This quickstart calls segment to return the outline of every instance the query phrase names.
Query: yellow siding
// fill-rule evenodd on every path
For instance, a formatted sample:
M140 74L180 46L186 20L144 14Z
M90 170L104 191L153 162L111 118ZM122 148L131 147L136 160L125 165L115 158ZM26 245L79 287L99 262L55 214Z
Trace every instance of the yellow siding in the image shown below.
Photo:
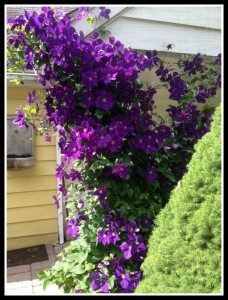
M56 194L57 190L56 177L55 179L56 157L55 137L53 137L52 142L45 142L43 137L35 137L35 162L33 167L27 169L14 171L12 170L7 170L7 250L17 249L25 247L48 243L56 243L58 227L57 218L57 212L52 195ZM33 89L32 87L8 87L7 92L7 115L15 115L16 109L22 105L26 104L27 93Z
M48 161L53 159L54 156L55 158L55 153L56 151L55 146L48 146L50 145L44 146L38 146L38 144L35 148L35 153L36 161Z
M43 244L50 244L50 240L52 244L57 243L58 239L57 234L55 233L50 233L48 234L44 234L32 236L26 236L22 238L20 237L8 238L7 242L7 246L8 250L18 249L31 246Z
M56 181L54 176L50 176L39 176L39 178L36 177L38 176L24 177L12 178L8 178L7 183L7 193L25 192L32 191L39 191L51 189L55 189L56 187Z
M34 206L32 206L30 207L14 208L10 209L9 207L8 212L7 218L8 218L7 222L8 224L12 224L20 222L23 222L34 221L34 218L35 219L33 215L34 213ZM54 210L53 209L53 204L50 204L48 205L37 206L36 209L36 218L39 220L45 220L51 218L55 218L56 216L56 214Z
M55 170L56 166L56 165L55 161L49 160L44 160L42 161L36 161L33 166L34 167L30 168L18 171L19 170L8 170L8 178L14 178L30 176L36 176L53 175L53 170ZM37 156L37 153L36 154ZM37 157L36 158L37 160Z
M13 208L18 208L34 206L42 206L47 205L55 201L52 199L52 195L56 194L56 189L50 190L52 189L49 190L45 190L33 192L10 193L7 197L8 201L8 209ZM22 201L20 200L23 199Z
M44 140L44 136L37 136L35 140L35 145L38 146L43 146L54 145L55 147L55 138L53 137L51 142L47 142Z
M50 217L48 220L30 221L25 222L21 222L10 224L7 225L7 234L8 238L22 237L26 236L30 236L39 234L40 235L55 232L56 228L55 223L52 218L51 220ZM42 237L40 240L40 244L42 244Z

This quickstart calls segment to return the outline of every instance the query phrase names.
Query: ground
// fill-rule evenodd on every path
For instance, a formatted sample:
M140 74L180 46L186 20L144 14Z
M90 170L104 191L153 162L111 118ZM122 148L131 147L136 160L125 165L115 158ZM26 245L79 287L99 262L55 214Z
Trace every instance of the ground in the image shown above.
M39 262L43 261L48 260L48 256L45 245L39 245L37 246L30 247L14 250L8 251L7 254L7 267L14 267L16 266L30 264L35 262Z
M5 285L5 295L56 295L65 294L55 285L51 285L44 291L42 286L43 282L38 279L37 272L43 270L50 268L56 262L56 257L60 252L64 248L69 245L70 241L68 241L63 244L49 245L40 245L38 246L25 248L17 250L8 251L7 256L7 277Z

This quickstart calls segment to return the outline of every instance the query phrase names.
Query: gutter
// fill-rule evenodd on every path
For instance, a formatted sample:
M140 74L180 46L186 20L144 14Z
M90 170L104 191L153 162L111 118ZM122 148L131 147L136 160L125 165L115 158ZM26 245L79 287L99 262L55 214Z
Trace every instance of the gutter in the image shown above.
M8 73L6 74L7 80L7 86L20 87L25 86L23 87L29 86L33 86L38 87L41 85L38 82L38 75L34 74L24 73ZM20 84L18 85L12 82L9 81L11 80L18 79L18 77L21 77L22 79Z
M114 21L118 18L123 14L133 8L131 7L127 7L125 8L118 13L114 15L114 16L109 19L104 21L104 22L94 29L89 33L85 35L85 38L89 37L89 36L98 31L102 28L106 27L108 25Z
M37 81L37 79L38 75L34 74L24 73L7 73L7 80L15 79L19 77L18 76L22 77L26 80L33 81Z

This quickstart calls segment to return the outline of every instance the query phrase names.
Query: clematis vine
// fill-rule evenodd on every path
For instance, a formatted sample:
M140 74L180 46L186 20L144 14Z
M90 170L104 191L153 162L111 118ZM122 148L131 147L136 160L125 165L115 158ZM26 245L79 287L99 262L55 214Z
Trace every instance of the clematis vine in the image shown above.
M93 9L79 6L74 21L61 10L45 6L39 12L27 12L14 19L9 19L8 51L10 56L19 60L16 65L28 71L38 66L42 71L38 71L38 81L44 92L39 98L35 90L29 92L27 99L27 106L17 110L17 115L13 123L18 126L27 128L31 125L44 136L45 141L50 142L52 134L58 136L58 144L61 154L61 161L56 167L56 177L58 181L58 193L52 197L57 208L62 207L61 200L65 206L67 215L66 233L74 240L61 254L55 266L40 275L41 279L57 284L67 293L133 293L142 276L140 267L147 253L148 240L156 220L156 216L167 203L171 191L187 170L187 165L194 150L194 145L210 128L211 112L207 113L199 110L199 104L205 105L210 97L215 95L221 86L221 70L222 58L220 53L209 65L199 53L182 57L178 63L178 71L160 58L156 50L147 51L143 54L124 46L122 42L111 35L104 41L98 31L87 37L72 24L85 20L92 24L101 17L108 20L111 13L110 9L103 7L97 7L98 16L93 16ZM165 88L173 104L166 109L166 116L159 116L155 111L154 97L161 87ZM153 70L156 78L154 85L146 86L139 79L139 75L146 70Z

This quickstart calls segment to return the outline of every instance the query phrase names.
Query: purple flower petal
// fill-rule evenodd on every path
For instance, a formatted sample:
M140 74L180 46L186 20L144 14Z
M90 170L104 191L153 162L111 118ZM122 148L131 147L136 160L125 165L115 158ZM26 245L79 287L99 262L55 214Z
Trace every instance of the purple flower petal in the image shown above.
M93 291L95 291L99 289L100 289L101 285L100 280L94 280L92 283L91 287Z
M103 293L108 293L109 291L109 289L108 282L102 282L101 287L101 289Z
M123 251L130 249L129 248L128 244L125 242L124 242L120 245L120 249Z

